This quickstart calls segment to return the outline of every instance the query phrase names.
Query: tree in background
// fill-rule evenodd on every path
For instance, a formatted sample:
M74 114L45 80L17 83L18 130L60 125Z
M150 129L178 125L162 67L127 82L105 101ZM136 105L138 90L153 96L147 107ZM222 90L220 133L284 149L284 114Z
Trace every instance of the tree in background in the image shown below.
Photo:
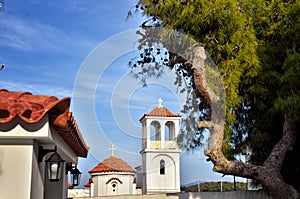
M220 182L205 182L193 185L181 187L181 191L188 192L210 192L229 191L234 191L234 184L231 182L224 182L218 181ZM247 189L247 185L246 183L238 182L236 184L236 190L241 191L243 191Z
M201 144L203 137L203 129L209 129L210 133L209 147L205 152L214 165L214 171L230 175L234 175L253 179L262 184L274 198L299 198L300 185L296 179L300 179L300 140L296 139L300 126L300 56L299 52L300 36L300 1L273 1L253 0L247 1L227 0L139 0L136 9L149 18L141 26L149 28L142 32L138 32L142 37L140 44L141 53L139 58L130 62L133 76L145 83L148 77L159 77L163 72L163 66L174 69L178 75L174 83L179 87L183 88L180 92L187 92L187 102L182 112L186 115L184 129L181 133L180 145L189 150L195 149ZM203 45L190 45L189 52L181 52L173 38L181 32ZM234 161L235 155L244 152L250 148L252 153L250 164ZM209 63L208 53L218 67L218 74L206 67ZM210 84L214 78L221 79L223 83L217 90ZM171 31L159 34L152 27L162 27ZM164 34L164 42L153 39L153 35ZM182 36L177 41L183 45L189 42ZM154 43L163 45L155 48ZM227 96L222 96L222 88ZM196 121L198 126L190 126ZM152 40L148 39L151 34Z

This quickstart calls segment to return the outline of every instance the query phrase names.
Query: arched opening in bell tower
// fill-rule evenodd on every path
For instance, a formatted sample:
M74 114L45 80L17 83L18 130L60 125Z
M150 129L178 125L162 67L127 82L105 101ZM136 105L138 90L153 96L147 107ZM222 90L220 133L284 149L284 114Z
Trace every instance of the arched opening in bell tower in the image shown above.
M174 122L170 121L168 121L167 123L166 121L165 128L165 140L175 140L175 126Z
M154 140L159 141L161 136L160 133L161 135L161 126L159 122L157 121L152 121L150 127L150 140Z

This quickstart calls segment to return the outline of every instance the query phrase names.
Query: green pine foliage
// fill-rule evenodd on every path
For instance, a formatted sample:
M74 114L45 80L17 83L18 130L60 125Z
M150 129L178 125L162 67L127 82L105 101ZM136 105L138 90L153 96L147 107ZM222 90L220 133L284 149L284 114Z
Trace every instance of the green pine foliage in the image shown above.
M243 97L239 96L239 86L242 80L248 83L252 83L252 78L256 76L260 67L258 57L256 53L257 43L254 30L248 16L244 14L240 4L235 1L225 1L221 0L213 1L183 1L171 0L163 1L141 0L138 5L144 8L143 13L154 18L156 20L161 20L162 27L180 31L188 35L200 43L204 44L207 50L217 65L222 77L226 91L227 118L228 124L235 122L235 115L233 110L238 108L243 101ZM226 137L228 143L230 139L230 132L228 126ZM226 142L224 146L226 147Z
M284 74L279 78L281 87L278 94L279 95L275 102L275 108L280 111L287 115L291 118L295 120L299 119L300 111L300 59L300 55L299 53L295 53L289 56L288 56L284 63L282 68L284 72Z

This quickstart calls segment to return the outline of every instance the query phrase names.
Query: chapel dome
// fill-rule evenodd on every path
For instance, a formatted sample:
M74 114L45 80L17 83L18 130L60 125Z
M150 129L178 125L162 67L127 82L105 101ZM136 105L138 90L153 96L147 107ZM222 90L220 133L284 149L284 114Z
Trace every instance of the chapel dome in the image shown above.
M125 172L134 173L137 171L134 169L124 161L122 159L112 156L100 163L93 169L89 171L90 174L95 173L113 172Z

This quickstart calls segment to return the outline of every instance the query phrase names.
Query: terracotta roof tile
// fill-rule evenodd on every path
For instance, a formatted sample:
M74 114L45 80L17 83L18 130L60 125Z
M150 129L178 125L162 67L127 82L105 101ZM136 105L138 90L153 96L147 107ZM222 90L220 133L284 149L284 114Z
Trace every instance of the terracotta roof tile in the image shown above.
M71 112L68 112L68 116L66 117L61 116L61 119L57 120L56 119L57 124L55 124L57 130L61 136L64 140L76 154L80 157L87 157L88 152L89 148L86 144L74 118ZM67 126L63 126L59 124L59 122L64 123L63 120L67 119Z
M90 187L91 185L92 182L93 184L93 179L91 178L89 178L89 181L83 186L86 187Z
M167 117L180 117L180 115L179 114L175 114L171 113L168 109L162 106L159 106L155 108L149 113L144 114L140 120L141 121L144 117L149 116Z
M86 157L89 149L86 144L83 138L74 118L69 110L70 104L70 97L64 98L59 100L59 99L53 96L49 96L33 95L28 92L11 92L4 89L0 89L0 124L8 123L15 118L18 117L27 123L35 123L39 121L48 113L49 118L49 122L56 128L61 136L76 154L81 157Z
M98 164L95 168L88 172L91 174L92 173L114 172L124 172L135 173L136 171L124 161L122 159L112 156L106 159L102 162Z
M68 183L68 189L73 189L74 187L72 183Z

